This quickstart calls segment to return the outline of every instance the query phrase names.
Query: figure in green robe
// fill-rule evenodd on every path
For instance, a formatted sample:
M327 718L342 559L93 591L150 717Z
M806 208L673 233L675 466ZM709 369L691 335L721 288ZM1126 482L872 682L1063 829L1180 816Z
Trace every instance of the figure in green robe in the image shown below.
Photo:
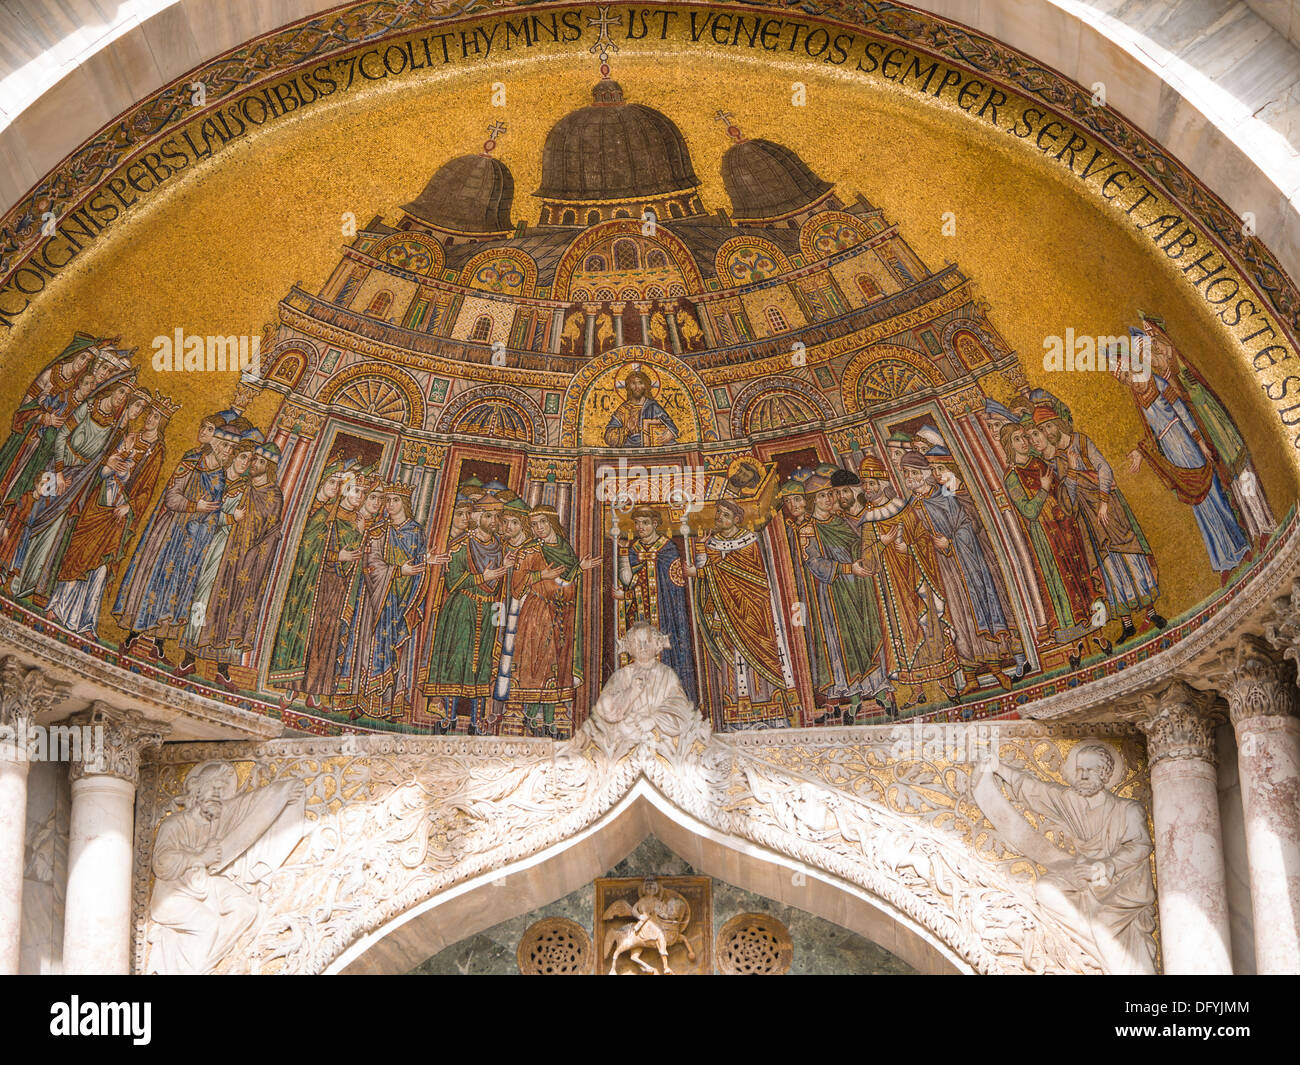
M350 460L334 460L327 465L305 522L283 602L268 675L268 684L292 692L300 687L304 678L308 634L325 545L329 535L331 513L346 477L355 476L356 461Z

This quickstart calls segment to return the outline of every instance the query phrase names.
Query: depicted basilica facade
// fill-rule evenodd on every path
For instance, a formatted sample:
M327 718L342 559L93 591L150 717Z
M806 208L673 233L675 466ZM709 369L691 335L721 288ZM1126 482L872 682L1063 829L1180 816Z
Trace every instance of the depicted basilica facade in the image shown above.
M841 143L834 152L711 74L695 95L628 55L635 37L607 8L511 18L510 12L375 24L360 4L213 61L213 100L190 113L141 110L121 189L106 140L91 140L60 186L79 190L46 240L13 221L0 279L25 294L27 263L105 220L108 193L149 233L171 218L214 219L261 164L226 162L213 145L254 127L304 170L334 165L308 107L327 96L377 125L402 114L353 74L401 89L439 42L501 39L555 45L555 79L488 120L480 151L443 139L428 183L362 204L341 248L299 249L324 270L231 255L205 279L206 307L271 285L275 321L205 337L149 333L166 301L110 312L18 317L0 460L0 718L7 729L0 781L21 814L0 833L24 857L0 869L0 961L9 969L156 973L441 971L455 954L458 920L514 943L523 972L818 972L817 914L850 929L887 971L1135 973L1300 970L1293 904L1300 859L1300 727L1294 710L1296 479L1285 440L1287 377L1256 382L1237 348L1269 329L1278 352L1292 343L1285 272L1251 276L1266 247L1203 252L1220 226L1196 177L1150 161L1151 141L1133 127L1099 129L1065 78L1029 85L1009 60L988 70L949 50L940 19L862 26L845 10L839 37L788 16L811 59L857 63L858 93L938 160L905 117L954 88L951 143L1006 170L989 204L1019 218L1008 189L1036 187L1056 219L1038 155L1003 161L972 121L1041 156L1050 125L1092 170L1129 181L1071 188L1080 247L1145 268L1091 296L1083 258L1044 274L1047 251L974 238L946 259L902 180ZM1057 306L1075 298L1098 326L1066 367L1050 363ZM276 209L292 206L268 150L247 218L277 233ZM679 26L689 44L705 11L735 47L749 25L726 5L694 5ZM1025 269L1019 301L989 299L979 283ZM200 173L182 207L147 194ZM866 77L877 74L923 97L904 105ZM18 314L0 284L0 323ZM508 886L484 905L477 882Z

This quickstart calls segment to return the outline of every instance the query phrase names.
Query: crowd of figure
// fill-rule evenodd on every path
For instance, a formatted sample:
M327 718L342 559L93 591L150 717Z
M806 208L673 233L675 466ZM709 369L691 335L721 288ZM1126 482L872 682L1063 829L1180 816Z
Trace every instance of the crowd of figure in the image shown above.
M430 544L432 523L414 513L410 485L383 479L357 457L331 456L305 506L296 543L283 542L286 500L277 482L280 451L235 407L202 418L195 446L169 468L163 433L179 405L137 385L138 370L116 340L78 334L27 388L0 452L0 576L9 595L43 608L66 629L94 638L109 586L121 574L111 609L130 653L188 676L212 662L217 683L236 690L231 665L248 665L266 617L277 619L264 639L268 684L311 709L485 733L568 735L589 655L589 574L603 559L578 557L553 506L530 505L503 483L464 478L441 509L445 542ZM614 545L612 580L618 633L643 620L668 636L663 658L718 728L780 726L902 712L1014 686L1053 648L1067 648L1070 663L1163 626L1157 559L1106 458L1057 396L1026 387L1009 407L987 398L983 421L996 440L1007 509L999 516L943 432L921 417L899 424L873 453L858 453L853 468L827 463L793 469L757 510L752 501L764 464L742 459L719 497L710 499L706 529L672 529L667 506L642 503L628 513L631 528ZM1276 526L1243 438L1209 383L1178 353L1158 320L1144 315L1142 337L1151 340L1153 373L1146 381L1116 368L1143 420L1143 434L1128 456L1132 472L1147 464L1181 504L1191 507L1212 569L1224 579L1261 549ZM808 714L795 679L806 660L815 705ZM279 566L279 611L268 611L268 584ZM1018 551L1033 568L1007 566L1008 551ZM176 642L180 660L168 662L166 641Z

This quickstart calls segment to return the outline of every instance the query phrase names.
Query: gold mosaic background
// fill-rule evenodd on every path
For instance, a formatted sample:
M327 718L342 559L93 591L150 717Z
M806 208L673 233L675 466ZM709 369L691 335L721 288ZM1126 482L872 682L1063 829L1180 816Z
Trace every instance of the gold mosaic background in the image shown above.
M763 53L747 55L686 40L624 42L612 65L628 99L664 111L686 135L708 208L729 207L717 169L730 142L714 112L727 109L747 134L786 143L848 200L861 191L887 213L931 270L956 260L989 304L991 320L1023 358L1028 378L1060 395L1110 460L1161 565L1162 604L1171 618L1218 590L1191 515L1147 470L1130 476L1125 457L1140 435L1141 421L1121 386L1104 374L1045 374L1040 368L1045 334L1121 335L1143 310L1165 317L1171 337L1230 404L1280 519L1295 498L1296 454L1235 339L1166 257L1115 208L1033 146L909 88L814 61L780 62ZM500 119L510 126L496 151L516 178L514 217L535 223L542 142L556 119L588 102L596 74L589 31L577 45L537 45L522 59L385 80L338 94L261 128L146 197L55 279L0 344L6 370L0 385L0 409L12 410L37 369L60 351L74 330L121 335L146 366L152 337L182 328L189 334L259 333L294 281L315 292L339 259L346 211L362 226L377 213L391 222L447 158L480 149L488 123ZM169 464L192 445L201 415L228 404L233 380L223 375L156 374L146 368L140 383L162 389L184 403L168 437ZM280 397L266 393L248 413L266 428ZM490 106L493 82L506 85L507 107ZM807 106L791 106L792 82L806 85ZM106 615L99 631L110 641L122 636ZM954 215L956 235L942 234L945 211Z

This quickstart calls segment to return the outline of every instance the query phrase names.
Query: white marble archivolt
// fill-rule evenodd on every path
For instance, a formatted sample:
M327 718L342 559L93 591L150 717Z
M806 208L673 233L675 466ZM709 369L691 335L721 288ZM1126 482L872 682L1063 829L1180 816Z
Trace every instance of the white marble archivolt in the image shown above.
M844 886L963 966L978 972L1095 972L1151 968L1154 910L1144 825L1145 776L1119 754L1133 738L1106 743L1110 764L1078 742L1068 760L1064 751L1080 732L1021 723L985 727L985 745L1001 749L1003 763L983 771L1015 820L972 800L972 773L979 759L950 740L967 735L962 726L944 726L940 744L889 726L716 735L684 695L675 675L659 659L656 632L632 630L623 648L633 660L615 673L573 740L381 736L276 740L258 744L172 744L145 765L137 832L137 868L156 873L136 878L137 971L324 972L356 946L475 878L508 876L513 866L578 842L636 791L737 848ZM1127 774L1120 798L1111 779L1122 767ZM1087 794L1081 782L1096 777L1108 785Z
M186 778L180 809L166 818L159 827L152 862L155 881L150 906L150 973L208 974L259 917L270 877L284 862L303 836L306 786L302 780L287 780L239 793L237 775L232 765L210 760L195 767Z
M1072 748L1064 766L1068 786L1042 780L997 760L996 744L991 757L977 765L972 778L972 796L1005 842L1047 870L1035 882L1035 894L1041 905L1064 924L1105 971L1116 973L1155 973L1155 894L1150 865L1152 846L1144 807L1132 800L1118 797L1110 790L1125 774L1118 752L1100 742L1083 742ZM1032 825L1003 791L1003 787L1037 823Z

